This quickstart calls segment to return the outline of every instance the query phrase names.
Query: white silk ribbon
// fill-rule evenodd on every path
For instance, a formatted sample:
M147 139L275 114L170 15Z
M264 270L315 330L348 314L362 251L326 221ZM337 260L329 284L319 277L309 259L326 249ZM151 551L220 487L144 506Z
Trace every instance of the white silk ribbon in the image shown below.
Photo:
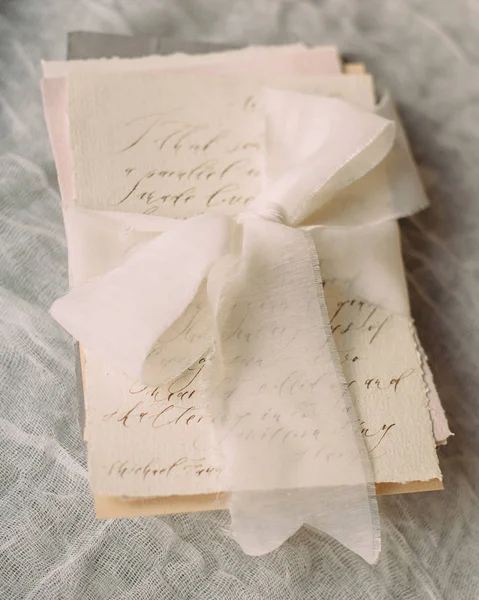
M168 383L202 358L207 358L206 385L229 484L233 534L247 553L260 554L274 549L305 523L328 533L373 563L379 553L379 528L370 467L335 351L323 296L319 259L310 232L313 227L360 226L402 216L384 182L380 164L394 145L395 123L336 99L267 89L263 96L266 148L263 189L256 200L236 218L210 212L181 222L149 216L75 209L65 214L69 240L81 245L82 269L71 291L52 306L52 316L86 348L148 386ZM273 406L280 432L274 439L266 424L249 434L236 425L241 414L260 422ZM91 253L100 245L104 250L101 264Z

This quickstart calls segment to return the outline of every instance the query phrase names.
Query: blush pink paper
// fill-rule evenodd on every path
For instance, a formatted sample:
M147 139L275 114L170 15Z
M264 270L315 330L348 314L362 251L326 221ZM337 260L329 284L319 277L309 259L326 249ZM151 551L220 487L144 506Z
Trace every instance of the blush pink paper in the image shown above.
M54 79L43 79L41 85L43 100L44 110L48 133L54 156L60 190L64 207L72 205L75 195L72 156L70 148L68 115L67 110L68 103L66 81L63 77Z

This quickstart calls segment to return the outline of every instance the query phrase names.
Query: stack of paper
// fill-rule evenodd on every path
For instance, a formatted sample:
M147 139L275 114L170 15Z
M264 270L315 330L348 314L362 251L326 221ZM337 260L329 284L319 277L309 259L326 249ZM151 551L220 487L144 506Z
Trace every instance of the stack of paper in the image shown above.
M343 65L336 48L295 46L255 47L202 54L181 54L44 63L43 89L45 112L59 179L68 242L70 285L74 287L111 269L138 244L156 236L145 216L184 219L212 211L233 216L242 212L259 193L264 149L258 97L264 87L341 98L355 105L397 120L393 105L385 95L376 105L374 82L361 65ZM330 322L345 381L355 407L379 494L442 489L441 474L435 447L446 442L450 432L410 314L397 221L387 220L360 228L324 227L314 233ZM89 475L98 517L115 517L215 509L226 506L229 490L222 479L221 453L214 436L209 400L200 383L205 357L165 386L148 386L125 375L101 356L82 348L82 373L86 416L84 434L88 452ZM422 194L399 123L398 148L393 164L384 164L384 177L399 168L410 184L412 194ZM301 383L295 372L288 372L277 385L293 393ZM108 211L112 218L97 227L93 211ZM124 213L139 215L134 228L123 224ZM295 145L294 126L288 144Z

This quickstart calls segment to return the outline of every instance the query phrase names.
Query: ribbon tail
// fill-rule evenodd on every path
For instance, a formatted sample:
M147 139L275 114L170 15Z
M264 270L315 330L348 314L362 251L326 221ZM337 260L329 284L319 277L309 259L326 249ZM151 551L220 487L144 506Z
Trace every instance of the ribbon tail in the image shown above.
M132 252L120 266L73 288L68 294L54 303L51 309L52 316L87 349L101 356L113 366L148 385L156 385L170 381L182 373L204 354L211 345L211 315L207 304L204 282L213 264L229 251L234 223L229 217L210 214L193 218L141 245Z
M214 393L224 401L216 403L215 429L224 457L226 484L232 490L230 504L233 535L247 554L258 555L274 550L303 524L309 524L331 535L370 562L374 562L379 552L379 526L375 497L370 494L373 488L363 441L354 429L351 403L336 356L323 296L318 261L313 242L306 232L271 222L251 219L244 223L242 255L235 278L224 288L222 302L217 304L221 312L214 356L209 366L213 379L221 371L222 381L214 387Z

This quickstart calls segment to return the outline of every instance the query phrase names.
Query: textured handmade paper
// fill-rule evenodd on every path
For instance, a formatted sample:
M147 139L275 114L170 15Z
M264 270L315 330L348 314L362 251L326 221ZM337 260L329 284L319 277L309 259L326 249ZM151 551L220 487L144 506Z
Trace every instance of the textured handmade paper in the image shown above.
M82 207L148 214L179 218L187 218L211 210L234 215L250 203L258 190L262 152L262 132L255 99L258 83L226 78L211 78L211 86L207 75L199 81L195 74L181 76L166 74L156 77L140 73L78 76L70 78L70 134L79 151L86 147L82 140L95 145L94 152L96 157L114 154L116 159L105 163L92 161L85 155L78 154L74 170L77 183L77 204ZM330 79L290 78L286 80L261 79L278 87L314 92L337 94L341 88L360 105L365 103L370 87L370 78L344 78L337 76ZM97 111L97 94L102 94L106 106L115 106L115 110L105 112L101 123L84 117ZM133 101L139 91L147 94L139 106ZM205 118L204 107L207 103L212 108ZM215 95L210 94L212 84L219 88ZM188 100L191 94L196 98L194 104Z
M428 480L440 476L435 453L419 360L408 320L394 312L407 314L407 303L402 275L396 224L383 222L370 231L358 230L359 242L352 253L351 232L327 229L314 234L322 261L323 277L334 279L326 288L332 319L338 303L349 302L349 310L361 302L365 320L377 303L382 305L362 328L362 316L345 309L336 319L343 319L335 331L343 358L343 368L357 405L362 428L369 447L377 481ZM165 483L151 476L151 448L157 448L159 442L171 451L175 443L202 449L183 469L174 460L156 470L168 469L172 464L186 487L193 485L196 493L220 488L214 454L208 454L207 400L200 395L200 375L191 382L183 380L171 389L144 389L87 354L86 373L86 394L89 399L88 433L90 464L95 491L104 494L165 494ZM154 172L158 137L149 133L126 138L121 125L171 107L196 85L195 95L200 103L202 97L201 86L188 77L163 76L157 78L128 75L104 77L98 89L94 75L82 74L71 79L72 152L85 171L77 180L78 203L85 206L113 210L133 169L146 165ZM183 170L194 169L206 144L209 160L220 160L211 152L220 149L218 156L223 157L225 144L237 150L239 158L257 169L261 122L251 100L251 83L245 82L243 93L235 86L216 79L216 94L204 94L205 105L196 115L187 104L181 118L195 130L177 148L177 160ZM157 215L167 206L167 216L185 217L205 210L204 198L216 190L226 167L209 170L207 179L196 184L205 192L183 203L180 199L156 202L158 190L165 196L163 185L157 187L153 175L145 179L152 187L133 194L116 206L119 210L129 201L128 210L147 211L153 206ZM246 199L258 191L259 175L241 171L226 181L236 187L234 197ZM109 186L94 198L91 187L92 180L101 187L103 181L117 181L119 189ZM247 202L240 200L232 204L222 201L219 206L231 212L243 209ZM208 145L205 130L214 137L224 131L224 121L231 127L216 144ZM135 162L124 162L125 148L140 138L133 146ZM182 180L170 183L169 196L179 196ZM109 165L107 176L95 170L94 161ZM100 107L111 94L113 110L101 112ZM398 354L405 355L405 365L397 365ZM223 111L227 105L236 117L232 119ZM374 244L391 250L377 254ZM110 440L106 455L103 442L106 438ZM96 240L83 240L93 249ZM144 480L139 475L145 468L149 470ZM338 80L348 86L350 76ZM167 172L179 172L173 163ZM176 405L171 404L175 394L180 395ZM336 243L327 242L334 236ZM195 476L195 468L202 476Z
M55 304L51 313L85 346L147 385L167 385L199 363L207 374L201 395L208 399L209 414L221 464L222 484L232 492L230 507L233 534L246 552L256 554L273 550L304 523L326 531L372 562L376 559L379 546L377 509L374 497L370 464L330 332L327 310L323 300L320 269L313 239L301 223L327 207L330 201L349 203L340 194L378 165L394 144L394 123L338 99L271 90L253 98L248 113L254 131L258 109L264 126L263 173L261 191L237 219L211 211L185 220L172 219L172 228L135 248L123 264L96 279L83 282ZM143 476L178 474L195 466L188 464L192 448L181 448L184 454L169 466L151 467L161 450L149 462ZM223 92L224 80L208 80L210 95L206 114L217 115L214 99L230 100ZM368 218L374 221L378 207L367 196L363 201ZM292 123L295 127L296 146L284 145L284 137ZM159 217L146 214L142 220L154 227ZM196 468L197 478L213 469ZM124 213L129 228L135 227ZM103 211L93 211L100 219ZM343 137L343 128L351 132Z
M340 70L340 62L335 52L331 52L331 48L306 49L297 45L288 47L287 52L290 58L285 61L285 49L268 48L269 57L267 61L254 61L256 51L263 53L266 49L244 49L235 53L212 54L216 71L227 65L229 74L238 74L245 64L249 64L249 72L259 75L280 69L285 75L291 67L294 74L306 74L310 71L333 72ZM44 79L43 90L45 110L51 140L55 156L64 207L73 204L73 175L71 165L67 112L67 93L64 79ZM400 144L388 161L389 173L393 190L397 187L400 191L399 202L403 204L410 198L420 201L419 196L425 200L401 125L387 94L383 94L376 109L378 113L396 120ZM425 357L418 339L416 339L418 349L421 354L430 415L436 444L444 443L451 434ZM81 66L96 70L144 70L144 61L100 61L81 62ZM370 78L356 78L349 81L357 88L354 97L366 99L370 105ZM45 76L67 72L67 66L60 63L44 63ZM149 61L156 69L168 67L168 62L162 57L150 57ZM403 312L408 312L407 293L400 293L400 305L393 309ZM75 274L82 276L70 259L69 269L71 282ZM380 277L374 281L366 279L366 288L370 289L382 281ZM392 243L397 259L401 262L399 245ZM353 252L351 257L346 262L351 262L357 254ZM296 59L300 56L302 60L293 60L292 54ZM243 60L238 60L239 55L243 55ZM396 279L393 287L399 283ZM389 250L387 245L383 251ZM70 235L76 235L73 230ZM73 68L77 68L76 62Z
M239 49L233 52L213 52L205 56L193 56L182 54L171 56L150 56L145 64L145 58L134 60L109 60L56 62L48 61L42 63L45 78L42 83L44 106L50 138L55 156L63 205L68 207L73 201L73 173L69 137L67 107L67 93L65 77L70 70L84 69L98 71L137 71L153 69L161 71L200 69L204 72L217 74L240 75L246 72L249 76L270 77L275 73L280 77L297 76L338 75L341 71L341 63L336 49L331 47L320 47L308 49L300 44L277 47L251 47ZM359 86L356 94L359 100L365 97L367 86L371 86L370 78L354 78L349 83L352 87Z

